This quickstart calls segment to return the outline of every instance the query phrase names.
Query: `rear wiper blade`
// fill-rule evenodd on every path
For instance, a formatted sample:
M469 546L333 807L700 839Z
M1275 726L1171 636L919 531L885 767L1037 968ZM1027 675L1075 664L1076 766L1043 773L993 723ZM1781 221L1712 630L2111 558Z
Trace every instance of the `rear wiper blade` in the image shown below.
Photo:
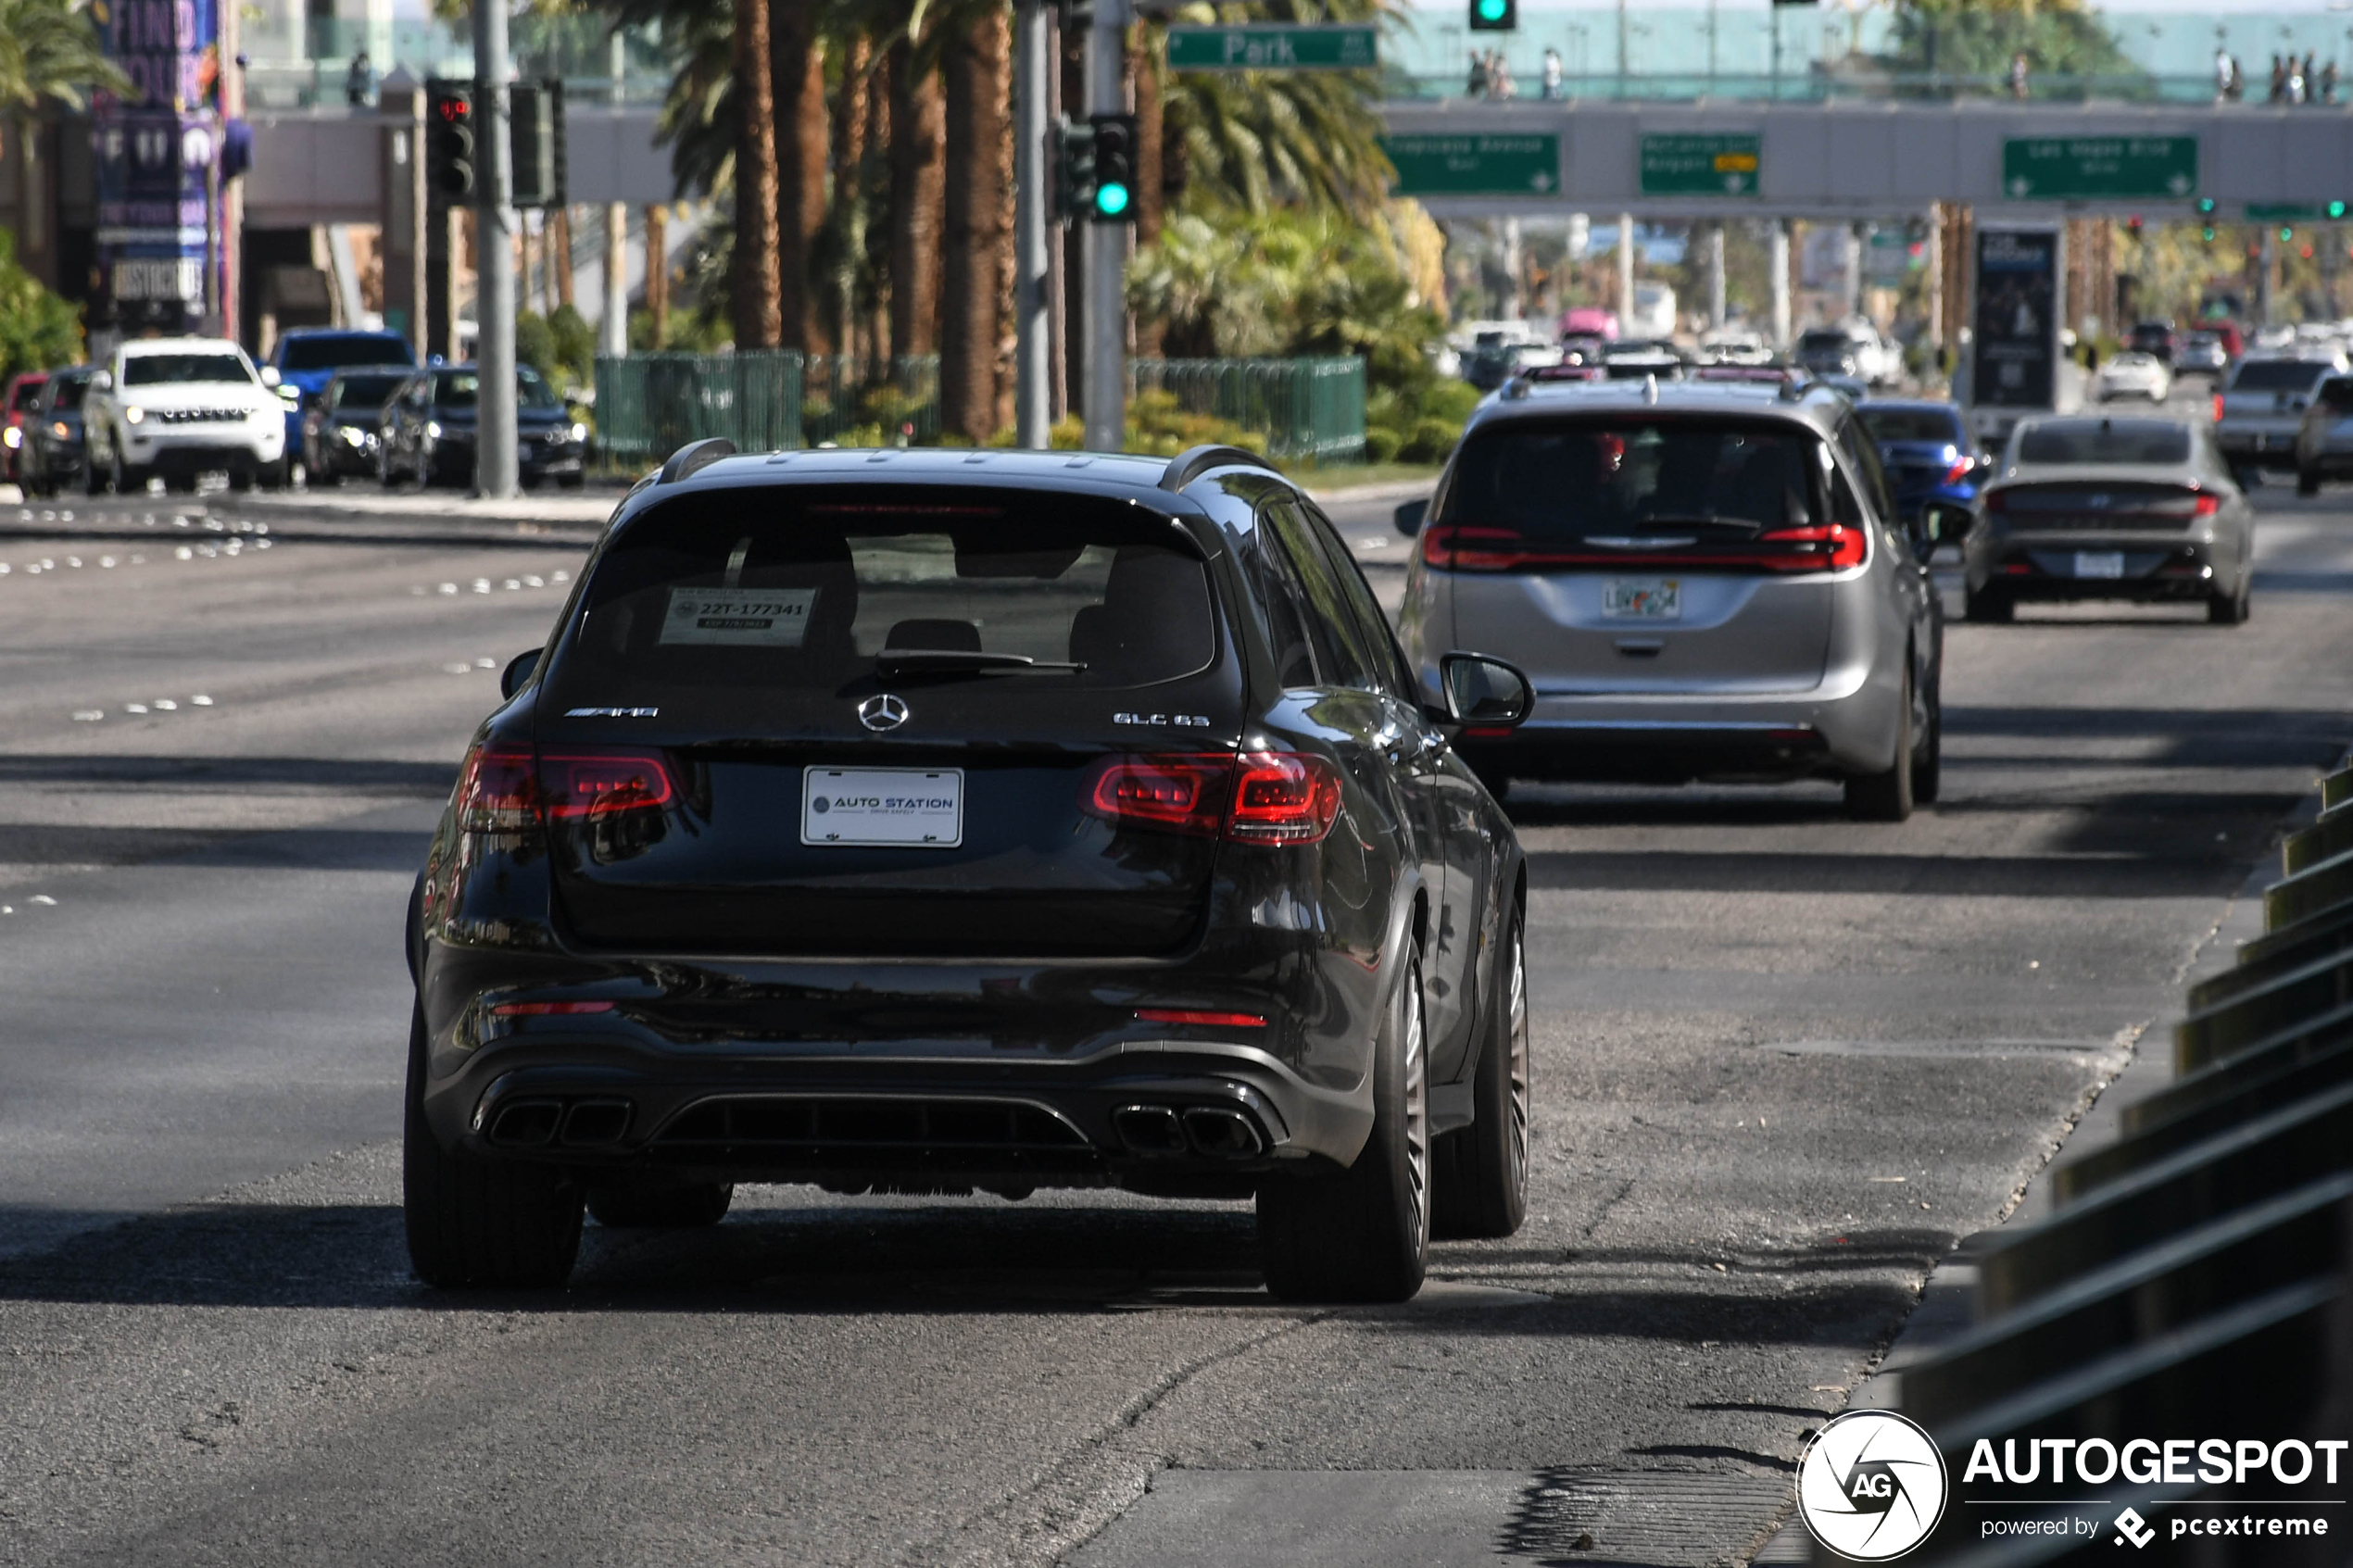
M885 648L877 656L877 669L886 675L964 672L978 673L1027 671L1076 673L1088 668L1084 663L1041 661L1026 656L975 650Z
M1643 529L1663 528L1680 529L1696 527L1730 528L1751 533L1761 531L1767 525L1754 519L1706 515L1657 515L1640 520L1636 526Z

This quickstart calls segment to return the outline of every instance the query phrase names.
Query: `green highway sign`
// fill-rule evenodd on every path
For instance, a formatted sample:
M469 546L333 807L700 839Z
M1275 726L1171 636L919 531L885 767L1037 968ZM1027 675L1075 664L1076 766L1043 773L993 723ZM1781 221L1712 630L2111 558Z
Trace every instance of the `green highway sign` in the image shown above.
M1756 134L1644 134L1640 145L1640 188L1642 195L1756 195L1761 162L1761 137Z
M2199 152L2196 137L2086 136L2008 139L2004 144L2002 190L2012 199L2188 198L2198 185Z
M1380 145L1399 173L1393 194L1403 196L1478 195L1550 196L1560 188L1560 140L1557 134L1394 134L1382 136Z
M1176 70L1253 70L1365 69L1377 68L1377 27L1370 24L1292 24L1272 23L1221 26L1171 25L1166 31L1168 66Z

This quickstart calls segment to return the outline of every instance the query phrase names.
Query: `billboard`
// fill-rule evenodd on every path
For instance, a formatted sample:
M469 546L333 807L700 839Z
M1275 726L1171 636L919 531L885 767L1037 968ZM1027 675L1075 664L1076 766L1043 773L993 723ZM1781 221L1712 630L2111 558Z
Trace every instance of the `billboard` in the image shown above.
M2049 409L2056 407L2059 324L2060 235L2056 229L1979 229L1975 241L1975 282L1970 401L1977 407L2013 410Z
M220 0L98 0L90 7L106 52L138 89L134 98L100 94L93 114L102 313L110 310L124 325L193 331L204 313L208 173L219 155L220 118Z

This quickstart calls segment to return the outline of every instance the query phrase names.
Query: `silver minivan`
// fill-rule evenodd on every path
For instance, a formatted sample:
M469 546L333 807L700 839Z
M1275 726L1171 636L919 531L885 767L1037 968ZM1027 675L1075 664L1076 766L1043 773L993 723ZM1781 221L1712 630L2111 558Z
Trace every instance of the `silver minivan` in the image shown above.
M1520 379L1476 410L1428 506L1401 508L1399 526L1417 531L1400 632L1433 691L1442 653L1470 647L1514 662L1531 676L1538 698L1530 720L1515 732L1467 730L1457 744L1491 787L1517 779L1747 780L1843 779L1851 815L1896 822L1938 794L1942 611L1926 562L1940 529L1967 523L1963 508L1935 507L1911 530L1902 524L1874 444L1846 399L1820 386L1638 383L1557 383Z

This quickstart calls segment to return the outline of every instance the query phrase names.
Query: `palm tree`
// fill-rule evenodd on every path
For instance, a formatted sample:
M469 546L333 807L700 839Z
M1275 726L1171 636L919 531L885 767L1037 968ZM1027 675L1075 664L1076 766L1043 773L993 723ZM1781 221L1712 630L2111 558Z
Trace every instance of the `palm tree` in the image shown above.
M771 68L769 0L734 0L734 48L732 64L738 124L736 167L736 234L733 312L738 348L769 348L780 343L784 329L779 249L778 180Z
M777 204L780 294L785 345L810 353L826 352L830 340L817 292L811 285L811 263L825 217L829 141L824 82L824 40L829 6L818 0L786 0L773 28L772 58L775 100L773 136L778 180Z
M919 15L911 19L909 35L892 44L888 52L890 138L888 157L890 172L890 336L895 354L927 355L937 351L943 228L945 105L934 55L926 38L912 31L924 19Z
M133 83L106 56L87 14L69 0L0 0L0 116L12 117L37 111L46 101L81 108L88 90L100 89L126 96L137 96Z
M1011 241L1007 126L1010 54L1009 18L1003 0L969 0L948 7L942 19L946 149L942 284L940 308L940 415L942 429L977 443L988 440L999 427L999 365L1002 299Z

